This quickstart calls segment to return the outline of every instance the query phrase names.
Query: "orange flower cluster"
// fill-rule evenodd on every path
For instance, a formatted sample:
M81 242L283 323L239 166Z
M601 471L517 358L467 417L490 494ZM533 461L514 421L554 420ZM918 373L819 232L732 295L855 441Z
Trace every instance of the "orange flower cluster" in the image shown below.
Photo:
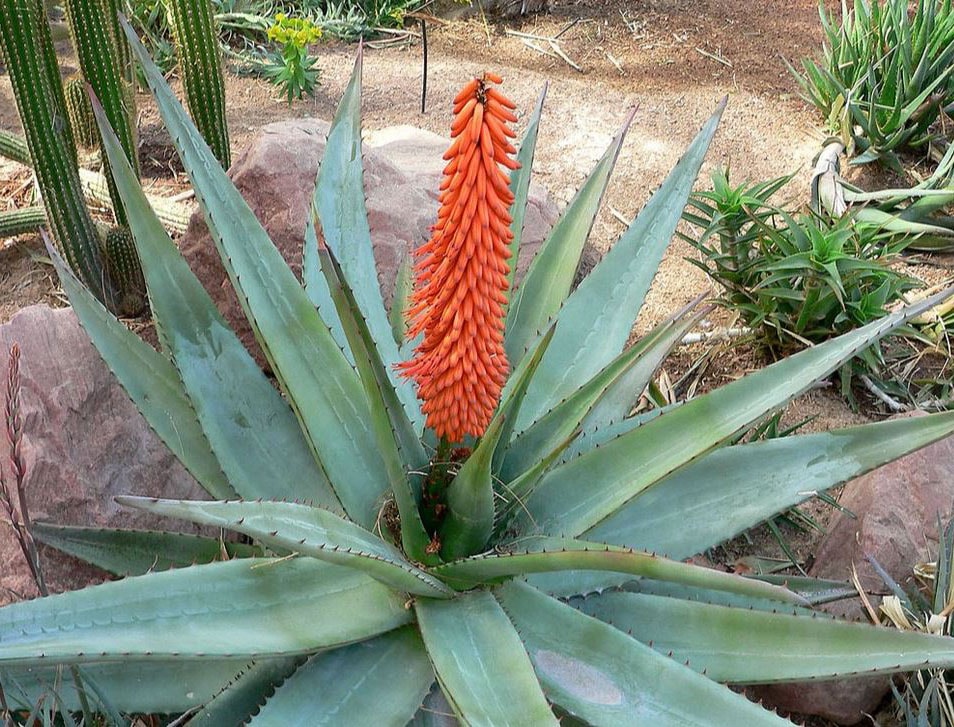
M404 376L415 379L428 424L439 436L459 443L468 434L480 437L491 420L509 369L503 345L505 293L508 285L511 234L509 209L513 200L508 174L500 165L512 170L520 167L510 156L516 152L510 141L515 135L508 124L516 121L514 104L489 83L502 83L498 75L487 73L470 81L454 99L455 118L451 130L452 144L443 157L448 161L440 188L440 210L429 241L417 250L416 285L410 307L410 335L425 334L412 359L400 365Z

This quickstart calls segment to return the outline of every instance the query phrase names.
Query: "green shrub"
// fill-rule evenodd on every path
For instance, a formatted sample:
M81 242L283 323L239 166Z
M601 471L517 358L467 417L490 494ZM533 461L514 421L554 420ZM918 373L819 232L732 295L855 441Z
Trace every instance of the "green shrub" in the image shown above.
M702 254L700 260L690 260L725 290L719 302L740 315L745 324L757 330L760 342L778 354L819 342L866 324L884 315L888 305L899 300L902 293L917 287L918 282L889 267L906 243L880 231L874 225L858 225L850 213L833 222L811 213L794 214L770 203L770 199L791 177L785 177L759 184L730 185L728 172L717 168L712 175L713 190L692 195L686 217L701 233L699 239L686 237Z
M317 59L309 55L308 46L321 38L321 30L308 20L289 18L282 13L278 13L268 31L268 39L280 45L280 50L269 53L263 71L266 78L279 87L290 104L293 99L300 99L305 95L313 96L319 72L316 67Z
M913 13L909 11L909 0L854 0L853 6L842 0L842 19L839 25L821 2L820 14L826 40L821 60L803 60L804 75L796 73L806 98L822 112L831 131L848 142L853 141L859 152L856 162L881 160L896 167L898 151L923 147L936 137L935 124L942 113L950 113L954 100L954 16L951 0L919 0Z

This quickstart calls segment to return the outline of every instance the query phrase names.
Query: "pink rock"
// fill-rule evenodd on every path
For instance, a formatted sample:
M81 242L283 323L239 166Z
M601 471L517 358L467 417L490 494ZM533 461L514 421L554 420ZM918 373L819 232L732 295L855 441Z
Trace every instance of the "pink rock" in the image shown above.
M112 499L115 495L134 494L180 498L204 498L204 493L146 423L90 342L71 309L36 305L21 310L7 323L0 326L0 376L5 390L9 349L16 342L21 350L21 411L24 434L21 449L26 466L26 489L31 518L56 523L104 527L175 528L175 523L121 508ZM37 594L11 528L0 522L0 605L13 600L13 594L29 597ZM80 588L103 576L65 556L46 549L41 560L52 592ZM0 460L6 480L11 480L6 431L0 432Z
M438 209L437 194L447 140L433 133L403 125L371 133L365 140L364 157L366 206L381 290L388 306L393 296L395 277L402 262L419 245L427 240ZM323 153L329 125L321 120L299 119L264 125L232 167L229 175L296 275L300 276L304 233L318 166ZM265 364L224 271L200 211L195 214L179 245L182 253L245 345L256 354L260 364ZM531 184L517 276L521 278L559 213L544 188ZM588 247L581 269L590 270L599 256Z
M825 579L850 580L853 564L873 606L877 609L881 594L887 592L884 583L864 557L870 554L904 589L913 588L913 570L916 564L935 559L938 549L937 516L946 525L951 516L954 499L954 438L948 438L847 483L838 502L855 515L856 519L842 513L838 514L818 549L810 575ZM785 711L820 716L842 725L854 725L875 711L890 689L890 677L880 676L762 687L755 690L765 702ZM858 598L824 605L822 609L839 617L870 622Z

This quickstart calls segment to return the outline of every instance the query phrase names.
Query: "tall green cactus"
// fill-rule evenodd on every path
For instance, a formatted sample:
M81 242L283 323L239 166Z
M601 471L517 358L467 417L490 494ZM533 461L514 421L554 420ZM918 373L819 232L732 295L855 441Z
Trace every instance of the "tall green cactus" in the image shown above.
M71 34L84 79L89 83L104 109L111 126L117 134L126 156L133 168L138 173L138 164L132 112L132 95L126 88L113 28L107 17L107 3L96 0L65 0L65 7ZM113 186L112 177L107 167L106 176L109 183L114 213L117 224L125 224L126 216L120 199Z
M220 163L227 169L230 165L230 152L225 109L224 80L218 43L210 0L168 0L169 13L185 92L189 109L198 129Z
M6 61L20 117L50 226L70 265L98 298L107 301L109 288L104 278L97 231L84 202L76 159L76 149L65 113L65 102L49 29L40 4L34 0L0 0L0 48Z

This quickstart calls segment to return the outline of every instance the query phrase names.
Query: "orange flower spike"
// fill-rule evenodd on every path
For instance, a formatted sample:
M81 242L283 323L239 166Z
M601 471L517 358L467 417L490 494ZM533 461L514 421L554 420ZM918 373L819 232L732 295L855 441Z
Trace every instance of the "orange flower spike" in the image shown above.
M415 291L409 308L410 336L424 335L411 360L399 365L403 376L415 379L427 423L439 436L458 443L467 435L482 436L497 406L509 370L503 345L505 304L511 240L509 207L513 199L507 170L520 168L510 155L516 152L510 141L515 135L509 124L516 122L515 104L490 84L502 84L501 77L489 72L468 82L453 101L452 143L443 157L447 162L439 189L440 210L429 241L417 250Z

